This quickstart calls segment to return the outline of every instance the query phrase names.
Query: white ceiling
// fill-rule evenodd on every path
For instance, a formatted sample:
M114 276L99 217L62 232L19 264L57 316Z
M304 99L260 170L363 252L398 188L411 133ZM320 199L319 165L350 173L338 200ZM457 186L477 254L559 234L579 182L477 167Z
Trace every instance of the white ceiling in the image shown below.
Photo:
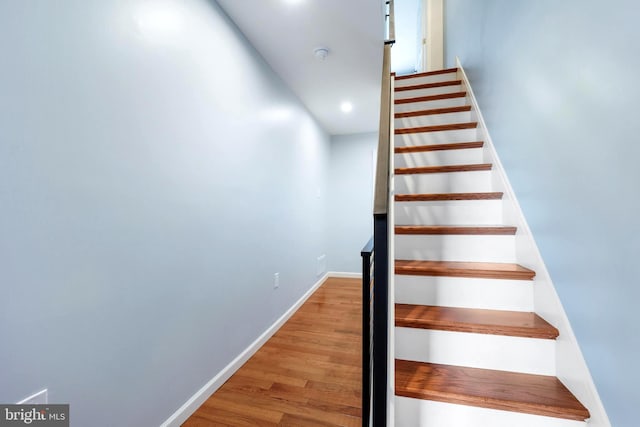
M216 0L271 66L292 89L326 130L332 135L376 131L378 127L383 43L384 35L384 0ZM323 62L316 59L313 52L316 47L327 47L331 53ZM344 100L353 103L353 111L346 115L339 107Z

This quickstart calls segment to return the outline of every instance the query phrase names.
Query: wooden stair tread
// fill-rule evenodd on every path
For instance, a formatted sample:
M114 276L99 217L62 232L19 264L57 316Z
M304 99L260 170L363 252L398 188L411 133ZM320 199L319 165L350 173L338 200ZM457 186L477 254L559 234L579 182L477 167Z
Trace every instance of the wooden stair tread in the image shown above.
M396 87L395 90L397 92L413 90L426 89L437 88L442 87L453 86L457 86L462 84L462 80L450 80L452 81L439 82L429 83L407 86Z
M475 141L473 142L469 142L451 143L441 144L425 145L411 146L395 147L394 150L395 154L400 154L420 152L441 151L448 150L469 149L482 148L485 142L481 141Z
M458 68L448 68L450 69L445 69L427 72L418 73L398 76L395 77L396 80L402 80L414 78L431 76L435 75L446 74L459 71L458 70Z
M402 99L398 99L394 100L394 104L403 104L421 102L433 101L438 100L460 98L466 96L466 91L457 92L418 97Z
M402 304L395 304L395 325L402 327L485 334L544 339L556 339L559 334L558 330L535 313L524 312L433 306Z
M468 164L464 165L454 165L432 166L401 168L395 168L395 175L418 174L441 173L463 172L482 171L490 171L492 168L492 164Z
M467 105L463 106L451 107L415 111L395 113L394 118L398 119L401 118L423 116L430 115L447 114L452 113L467 112L471 111L471 105Z
M395 134L423 133L445 131L472 129L477 128L478 122L466 122L464 123L457 123L438 125L427 126L408 128L401 128L395 129Z
M395 361L395 393L399 396L502 410L581 421L587 420L590 416L588 411L556 377L436 364L399 360Z
M514 263L463 262L455 261L434 261L412 260L395 260L395 274L404 275L439 276L476 278L508 279L515 280L533 280L535 273L534 271Z
M395 201L445 201L468 200L498 200L502 199L503 193L501 192L478 192L474 193L447 193L425 194L395 194Z
M411 226L403 225L401 226L395 226L395 234L398 235L515 235L518 227L510 226Z

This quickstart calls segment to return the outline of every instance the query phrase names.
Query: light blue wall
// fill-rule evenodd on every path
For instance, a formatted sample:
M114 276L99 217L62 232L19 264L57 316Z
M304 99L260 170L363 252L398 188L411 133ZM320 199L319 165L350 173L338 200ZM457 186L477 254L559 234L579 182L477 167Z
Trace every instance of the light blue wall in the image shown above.
M457 54L468 73L499 154L555 283L613 425L617 427L638 426L636 408L640 398L640 368L640 338L637 316L640 299L640 189L640 122L637 117L640 88L636 80L640 74L640 8L635 1L628 0L609 3L594 0L540 1L511 0L446 0L446 58L448 66L453 66Z
M214 3L203 0L68 0L64 2L11 0L0 2L0 286L0 402L15 402L47 386L51 402L70 403L74 426L151 426L160 424L265 330L316 281L316 257L327 252L326 220L329 138ZM273 290L273 273L280 272L280 290Z
M331 141L331 153L329 187L329 227L330 255L328 260L329 270L343 272L361 272L362 268L360 252L371 236L373 231L373 160L378 141L378 132L338 136L332 136Z

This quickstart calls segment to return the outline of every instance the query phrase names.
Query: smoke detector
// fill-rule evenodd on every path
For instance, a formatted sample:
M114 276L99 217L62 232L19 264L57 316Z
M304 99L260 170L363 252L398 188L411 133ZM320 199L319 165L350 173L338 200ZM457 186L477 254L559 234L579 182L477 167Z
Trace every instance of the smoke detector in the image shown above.
M325 47L319 47L314 50L314 55L318 60L323 61L326 59L329 54L329 49Z

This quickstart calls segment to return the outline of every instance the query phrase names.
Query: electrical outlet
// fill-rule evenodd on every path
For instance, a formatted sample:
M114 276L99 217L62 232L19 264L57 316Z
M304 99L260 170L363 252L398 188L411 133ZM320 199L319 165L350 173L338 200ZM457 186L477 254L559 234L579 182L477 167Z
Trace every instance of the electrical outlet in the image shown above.
M324 254L317 258L317 276L319 276L325 273L327 268L326 265L326 255Z
M278 289L280 285L280 278L279 273L275 273L274 276L274 284L273 282L274 289Z
M18 404L30 405L43 404L48 404L48 389L44 389L24 399L17 403Z

